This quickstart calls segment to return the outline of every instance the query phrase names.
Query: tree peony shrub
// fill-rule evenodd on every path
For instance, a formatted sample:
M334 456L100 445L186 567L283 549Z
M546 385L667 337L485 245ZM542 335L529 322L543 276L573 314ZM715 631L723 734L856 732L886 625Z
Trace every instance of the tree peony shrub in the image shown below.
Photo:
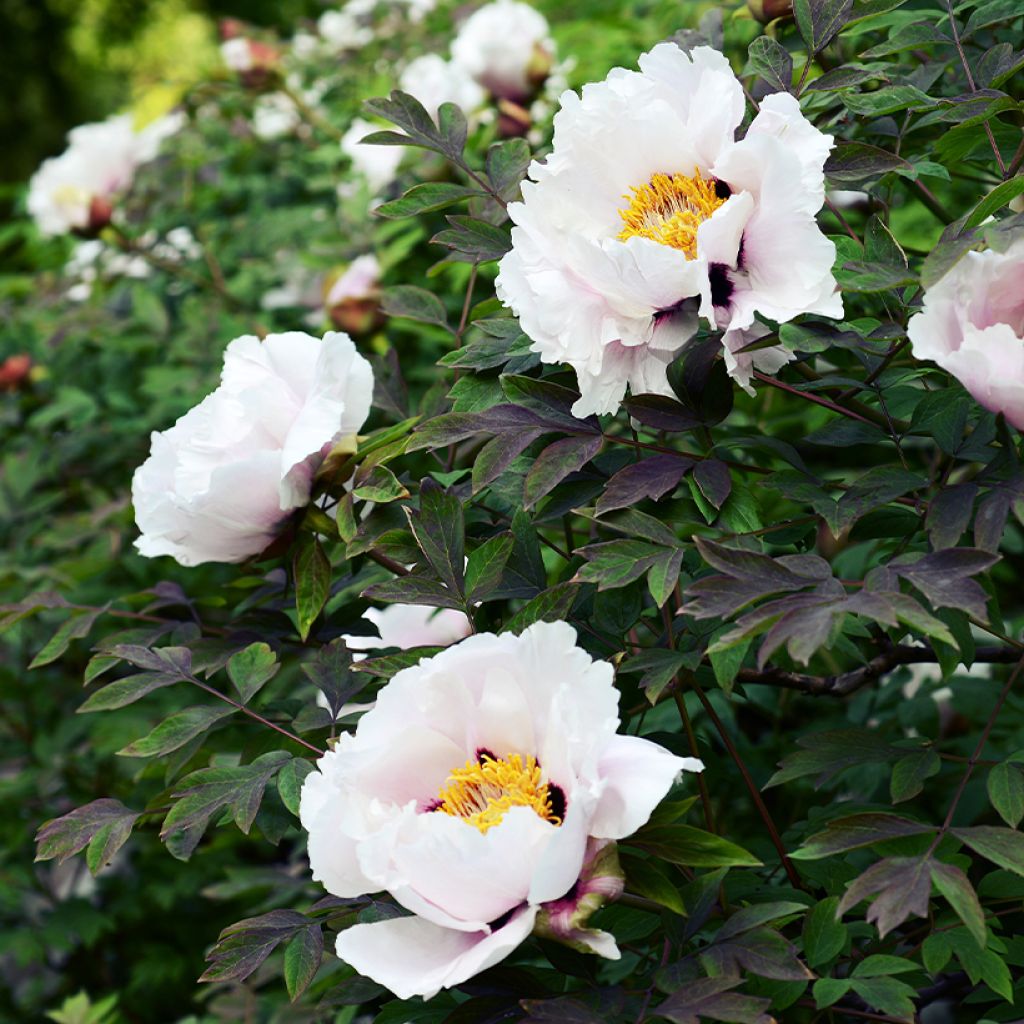
M308 504L315 472L330 449L355 450L357 434L368 414L373 384L373 371L346 334L327 333L322 341L298 331L268 336L262 342L251 336L237 338L226 348L220 386L166 431L153 434L151 455L133 477L132 498L141 535L135 545L146 556L170 555L185 566L209 561L237 562L258 554L273 541L289 513Z
M41 235L19 186L0 250L0 708L0 1020L116 1024L535 1024L1011 1022L1024 1001L1024 761L1022 757L1024 445L1021 440L1022 6L1002 0L816 0L771 4L693 0L628 4L359 0L311 5L288 27L290 4L252 6L261 26L221 25L248 71L225 68L200 5L156 3L129 20L62 4L75 53L100 29L118 36L104 63L138 66L140 111L176 100L188 118L157 159L138 164L73 238ZM544 60L550 36L560 60L539 89Z

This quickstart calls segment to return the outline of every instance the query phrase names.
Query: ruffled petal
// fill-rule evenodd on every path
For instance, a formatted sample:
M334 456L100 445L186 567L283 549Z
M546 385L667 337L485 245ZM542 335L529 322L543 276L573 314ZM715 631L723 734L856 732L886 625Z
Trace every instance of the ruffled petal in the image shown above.
M386 987L401 1000L419 996L429 1000L442 989L457 985L503 960L529 936L537 913L536 908L525 907L518 911L500 928L493 931L465 932L446 929L414 916L367 924L358 924L342 932L337 938L336 951L339 958L367 977Z

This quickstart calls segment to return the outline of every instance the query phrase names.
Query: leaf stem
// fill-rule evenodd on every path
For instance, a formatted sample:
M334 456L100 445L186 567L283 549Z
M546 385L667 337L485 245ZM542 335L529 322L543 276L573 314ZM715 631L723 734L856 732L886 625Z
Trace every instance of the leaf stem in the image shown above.
M769 811L740 754L723 723L706 695L694 679L690 679L687 684L693 689L719 734L727 750L740 772L750 795L767 830L772 843L778 854L781 863L791 884L798 889L803 889L804 885L793 865L782 842L781 837Z

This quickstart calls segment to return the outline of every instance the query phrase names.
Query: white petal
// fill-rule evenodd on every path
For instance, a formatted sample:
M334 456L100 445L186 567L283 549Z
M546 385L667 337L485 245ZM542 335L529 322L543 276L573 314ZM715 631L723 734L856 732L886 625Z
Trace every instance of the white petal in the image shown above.
M456 985L498 963L523 942L532 930L537 908L523 907L504 926L489 934L485 932L466 933L442 928L416 917L401 918L369 924L357 924L338 935L336 950L338 957L366 976L386 987L402 1000L418 996L430 999L442 989Z
M591 835L600 838L621 839L632 834L646 822L655 808L666 795L681 771L700 772L704 765L699 759L678 757L653 742L634 736L616 735L605 749L600 762L600 773L606 784L590 828Z

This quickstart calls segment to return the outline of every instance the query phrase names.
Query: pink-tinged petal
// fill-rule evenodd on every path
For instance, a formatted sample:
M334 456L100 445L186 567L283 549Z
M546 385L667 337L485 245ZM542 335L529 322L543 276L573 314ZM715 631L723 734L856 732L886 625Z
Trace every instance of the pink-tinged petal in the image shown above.
M620 839L629 836L642 826L670 789L681 771L700 772L705 767L699 759L678 757L653 742L635 736L615 735L601 756L599 770L605 785L590 827L591 835L601 838Z
M580 875L587 846L588 828L595 801L592 795L581 793L570 795L565 821L550 839L534 869L528 895L529 902L534 905L558 899L570 890Z
M446 929L414 916L367 924L358 924L342 932L337 938L336 951L339 958L367 977L386 987L400 999L409 999L417 995L429 1000L442 989L457 985L503 960L526 939L532 929L537 908L525 907L515 913L506 924L492 932L463 932Z
M506 813L501 822L484 833L461 819L442 812L431 812L417 816L414 835L410 834L407 841L396 844L392 851L392 864L395 874L404 884L401 890L389 885L396 898L411 909L433 920L433 915L420 904L420 900L442 909L449 917L481 926L502 916L526 901L531 889L531 883L550 846L560 840L563 830L544 820L530 807L514 807ZM415 904L406 901L404 894L407 889L419 898ZM577 868L568 884L575 880ZM581 842L585 842L585 826Z
M347 798L334 779L316 769L305 778L300 797L300 820L308 835L308 855L314 880L321 882L327 891L338 897L353 897L376 891L379 887L363 873L358 860L358 844L365 832L365 822L360 820L358 802Z
M751 328L747 330L726 331L722 339L724 360L728 374L750 395L756 394L751 382L755 370L768 374L775 374L782 366L795 359L795 353L780 345L746 351L746 347L773 332L759 323Z
M834 144L834 137L821 132L802 114L798 100L790 94L781 92L768 95L761 102L759 110L748 130L747 137L765 134L780 139L798 162L801 170L800 180L803 209L814 215L821 207L824 200L824 165Z

